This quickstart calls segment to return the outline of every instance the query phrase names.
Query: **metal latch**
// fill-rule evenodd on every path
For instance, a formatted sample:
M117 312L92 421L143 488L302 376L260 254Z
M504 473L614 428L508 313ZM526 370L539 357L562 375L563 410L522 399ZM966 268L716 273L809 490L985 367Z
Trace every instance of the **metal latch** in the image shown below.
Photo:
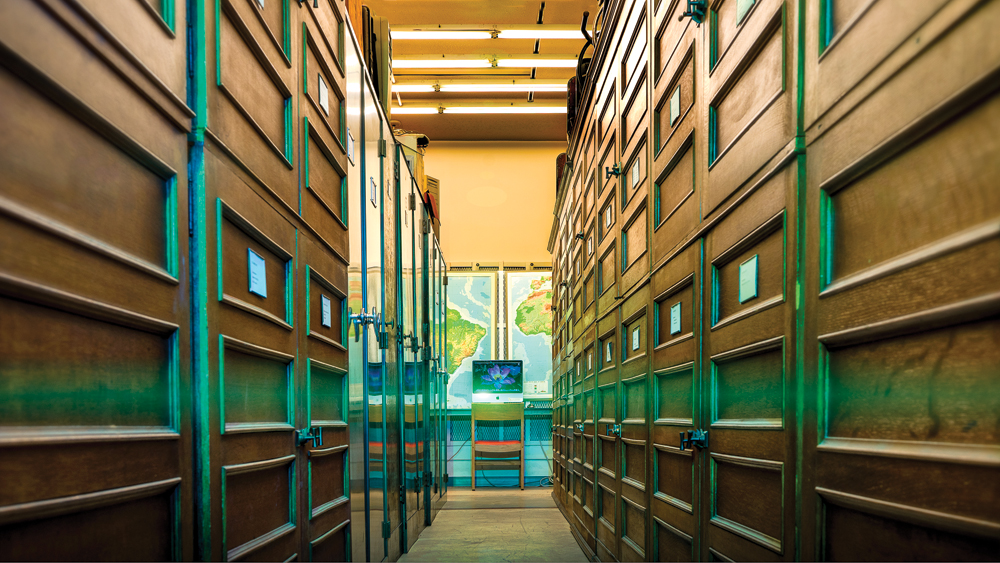
M616 423L614 424L608 424L606 432L607 432L607 436L615 436L621 439L621 425Z
M371 314L367 314L363 309L359 314L354 314L351 308L348 309L348 322L354 325L355 335L355 342L359 341L362 328L368 325L375 325L380 328L382 324L381 316L379 314L376 307L373 306ZM376 330L377 336L380 332Z
M312 447L315 448L323 445L322 431L323 427L312 427L312 428L296 430L296 442L298 446L301 446L307 442L312 441Z
M678 17L678 21L683 21L683 18L690 17L700 28L700 24L704 22L707 6L707 0L687 0L687 11L686 11Z
M612 168L605 167L606 180L613 175L618 177L622 174L621 168L619 163L615 163Z
M691 450L694 448L708 448L708 440L707 431L697 429L692 431L680 432L680 451Z

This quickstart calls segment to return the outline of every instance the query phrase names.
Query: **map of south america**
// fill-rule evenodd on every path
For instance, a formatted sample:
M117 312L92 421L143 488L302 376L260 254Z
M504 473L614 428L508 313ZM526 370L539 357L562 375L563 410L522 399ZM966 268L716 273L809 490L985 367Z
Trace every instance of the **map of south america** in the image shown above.
M447 344L448 372L454 374L463 361L474 354L482 338L486 336L486 329L462 318L459 312L449 307L447 311L448 340Z

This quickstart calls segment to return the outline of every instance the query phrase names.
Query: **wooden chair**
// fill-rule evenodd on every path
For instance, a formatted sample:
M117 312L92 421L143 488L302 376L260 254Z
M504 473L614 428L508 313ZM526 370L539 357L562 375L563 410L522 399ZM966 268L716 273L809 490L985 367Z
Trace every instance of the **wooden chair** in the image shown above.
M480 470L518 469L520 489L524 490L524 441L525 431L523 402L499 404L473 404L471 417L472 445L471 465L472 469L471 488L475 490L477 466ZM476 441L476 424L477 420L503 421L508 420L520 420L520 440L512 441Z

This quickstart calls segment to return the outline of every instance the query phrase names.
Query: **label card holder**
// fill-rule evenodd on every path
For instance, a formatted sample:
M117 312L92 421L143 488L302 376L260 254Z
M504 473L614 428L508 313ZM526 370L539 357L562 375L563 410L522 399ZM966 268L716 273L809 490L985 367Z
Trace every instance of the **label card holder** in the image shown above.
M681 330L681 301L671 306L670 311L670 335L680 334Z
M252 250L248 248L248 262L249 292L260 296L267 299L266 274L266 264L265 259Z
M322 76L323 74L317 73L319 105L328 116L330 114L329 107L329 88Z
M326 295L321 295L321 325L328 328L332 327L331 308L331 301Z
M739 301L741 304L758 296L758 254L754 256L742 263L739 268Z

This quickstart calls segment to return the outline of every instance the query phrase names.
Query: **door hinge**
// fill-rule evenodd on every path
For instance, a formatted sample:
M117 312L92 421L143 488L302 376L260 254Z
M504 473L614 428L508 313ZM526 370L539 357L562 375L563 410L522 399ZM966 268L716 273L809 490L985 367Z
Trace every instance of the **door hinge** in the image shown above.
M391 525L389 521L383 521L382 526L382 538L386 539L390 538L391 534Z
M406 488L405 484L401 484L399 488L399 496L400 504L406 505Z
M379 142L379 156L383 157L387 156L387 141L384 139L380 139Z
M449 480L449 474L445 473L443 475L443 480L444 484L448 484Z
M409 202L408 207L411 211L416 209L415 201L415 197L413 193L409 194Z
M423 234L427 234L430 232L429 223L425 218L422 222L422 230Z
M424 472L424 486L429 488L432 482L432 473L430 472Z

